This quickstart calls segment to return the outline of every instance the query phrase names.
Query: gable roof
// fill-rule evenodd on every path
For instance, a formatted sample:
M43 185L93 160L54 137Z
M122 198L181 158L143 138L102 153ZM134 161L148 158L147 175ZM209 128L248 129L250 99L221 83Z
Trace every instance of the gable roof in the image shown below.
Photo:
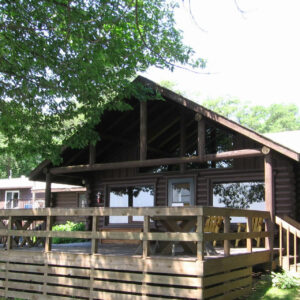
M138 76L132 83L140 83L146 87L150 88L157 92L164 98L178 104L183 107L191 111L202 114L205 117L223 126L248 138L273 150L278 152L291 159L299 162L299 153L293 149L291 149L287 146L269 138L250 129L244 126L208 109L201 105L178 94L168 89L163 87L152 81L142 76ZM37 176L42 173L43 169L51 165L51 163L49 160L45 160L32 171L30 175L30 179L35 180L40 177ZM63 147L62 154L69 148ZM73 184L79 184L81 183L73 181Z
M253 130L246 127L223 116L208 109L201 105L178 94L166 88L165 88L146 78L141 76L138 76L135 81L141 82L146 86L150 87L159 92L162 96L180 104L183 106L203 115L203 116L224 126L253 140L278 152L296 161L300 160L299 152L291 149L287 146L269 138L264 135L258 133Z

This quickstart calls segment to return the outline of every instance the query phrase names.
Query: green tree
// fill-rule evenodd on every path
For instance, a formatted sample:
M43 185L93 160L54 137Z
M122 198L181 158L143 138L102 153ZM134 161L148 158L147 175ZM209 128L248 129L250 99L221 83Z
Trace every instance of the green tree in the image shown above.
M298 107L294 104L271 104L270 106L252 105L236 99L217 98L219 99L212 99L204 101L202 105L220 114L260 133L281 132L281 131L296 130L300 130L300 116Z
M3 143L4 139L0 132L0 147L1 151L0 160L0 178L8 178L11 174L13 178L14 177L19 177L22 175L28 176L31 170L35 168L41 161L41 155L32 155L31 153L22 155L15 156L15 155L8 151L6 145Z
M141 90L128 88L130 82L139 71L143 71L152 65L173 70L177 63L184 64L188 67L201 67L205 63L200 59L194 59L192 49L183 43L181 32L176 29L173 14L177 6L176 1L160 0L106 0L102 1L64 0L16 0L12 1L0 0L0 131L4 136L3 141L7 150L16 155L28 153L46 158L55 159L62 143L72 147L84 147L89 141L97 139L97 134L93 131L94 125L98 123L104 110L109 109L125 110L130 108L121 99ZM76 133L77 139L71 138Z

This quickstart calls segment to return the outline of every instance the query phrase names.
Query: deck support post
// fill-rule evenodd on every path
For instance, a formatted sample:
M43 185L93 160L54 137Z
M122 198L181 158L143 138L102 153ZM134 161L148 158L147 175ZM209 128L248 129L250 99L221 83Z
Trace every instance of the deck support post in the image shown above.
M140 101L140 160L146 160L147 158L147 102L145 101Z
M149 254L149 241L147 240L143 240L143 256L144 260ZM144 216L144 223L143 230L144 234L149 232L150 222L150 217L148 216Z
M141 299L144 300L148 299L147 292L147 283L146 279L147 273L147 267L146 260L149 254L149 241L143 239L142 246L142 250L143 266L143 270L142 289L142 295ZM146 234L150 231L150 217L147 215L144 216L143 229L143 233Z
M50 252L52 249L52 238L48 237L46 237L45 240L45 252ZM52 217L49 215L48 214L46 221L46 232L50 232L52 228L53 221L53 217Z
M180 125L180 157L184 157L185 156L186 140L186 122L184 113L181 114ZM180 164L180 171L183 172L185 171L185 164Z
M230 217L226 216L224 218L224 233L230 233ZM224 240L224 256L230 256L230 240Z
M46 179L45 196L45 207L51 207L51 177L52 177L50 172L49 169L46 169L45 171L46 175Z
M247 230L246 230L248 233L252 232L252 217L248 217L247 220ZM252 253L252 240L251 238L247 238L247 252Z
M265 194L266 210L270 212L272 222L273 220L274 222L274 215L275 211L274 202L274 194L273 190L274 182L273 173L273 169L272 158L270 153L269 153L265 156L264 161L265 183Z
M290 271L290 227L288 227L286 231L286 257L287 259L286 258L287 264L287 270Z
M7 238L7 249L8 251L12 249L13 241L13 237L10 235L8 235ZM13 228L13 218L11 215L8 220L8 230L12 230Z
M202 216L197 216L197 223L196 232L197 232L199 236L199 240L197 243L197 259L201 261L205 260L204 259L204 223L204 217Z
M269 237L265 239L265 246L269 251L270 249L270 271L272 270L273 254L274 232L275 209L274 198L274 184L273 169L273 165L271 153L269 148L265 147L263 147L262 151L265 155L264 161L265 183L265 194L266 210L270 212L270 219L266 219L265 222L266 229L265 230L269 232L270 236Z
M283 233L282 222L280 222L279 229L279 266L282 267L283 265L283 254L282 256L283 248Z
M93 216L92 219L92 236L95 236L98 226L98 222L99 218L97 216ZM97 239L93 237L92 239L91 250L91 254L96 254L98 250L98 241Z
M198 134L197 135L197 143L198 155L200 159L204 159L205 153L205 123L202 114L197 113L195 116L195 120L198 122L197 127Z

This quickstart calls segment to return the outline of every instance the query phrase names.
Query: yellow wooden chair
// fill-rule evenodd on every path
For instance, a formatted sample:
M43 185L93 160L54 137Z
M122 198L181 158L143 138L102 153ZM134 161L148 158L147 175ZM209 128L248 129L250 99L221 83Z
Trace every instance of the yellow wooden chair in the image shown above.
M223 217L221 216L211 216L206 219L206 220L204 228L204 232L220 233L219 232L222 226L223 222ZM213 241L213 245L215 248L217 241Z
M253 217L252 220L252 232L262 232L263 230L264 222L263 218L259 217ZM238 232L245 232L246 230L246 224L242 223L238 223L237 233ZM260 243L261 239L262 238L258 237L254 239L256 240L256 246L259 247L260 247ZM240 240L241 239L236 239L235 246L236 247L238 247Z

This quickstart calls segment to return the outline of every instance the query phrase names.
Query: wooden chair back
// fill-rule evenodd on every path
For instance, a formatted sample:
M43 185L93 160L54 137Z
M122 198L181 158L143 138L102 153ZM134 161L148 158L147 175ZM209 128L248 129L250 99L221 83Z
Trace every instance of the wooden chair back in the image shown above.
M261 232L263 231L264 221L262 217L253 217L252 220L252 232ZM238 223L238 227L237 232L244 232L246 229L246 224L240 223ZM259 238L255 238L256 242L256 246L259 247L260 247L260 244L261 238L257 237ZM235 246L236 247L238 247L240 240L241 239L236 239Z
M209 216L206 220L204 228L204 232L220 233L219 232L221 228L223 223L223 217L221 216ZM216 244L216 241L213 241L213 245L215 248Z

